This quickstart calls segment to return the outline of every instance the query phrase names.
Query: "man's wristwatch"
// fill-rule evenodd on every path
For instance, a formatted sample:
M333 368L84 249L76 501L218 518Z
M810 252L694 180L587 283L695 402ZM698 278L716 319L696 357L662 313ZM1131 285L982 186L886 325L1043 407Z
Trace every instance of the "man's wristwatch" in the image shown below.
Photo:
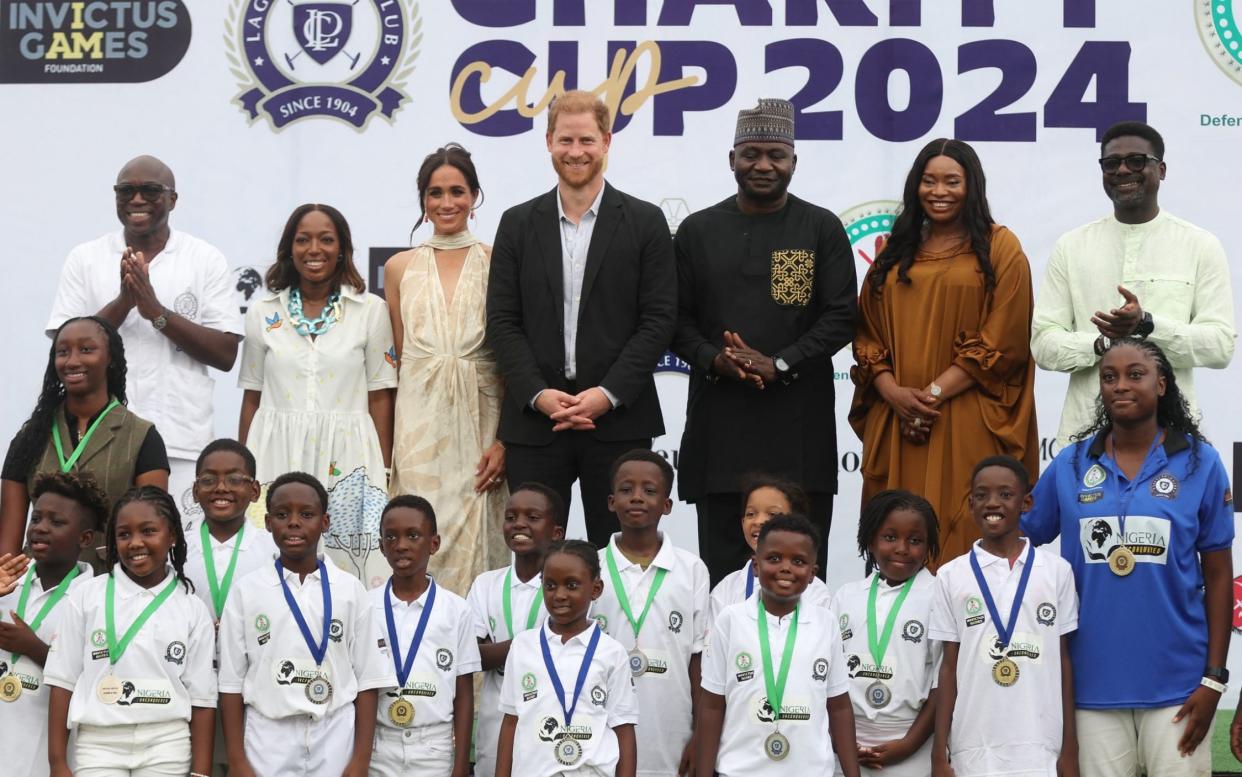
M1202 676L1215 680L1217 683L1228 684L1230 674L1227 668L1222 666L1220 667L1206 666Z
M162 331L167 326L168 320L168 312L164 309L157 318L152 319L151 324L156 331Z
M1145 311L1140 320L1133 331L1133 335L1140 338L1145 338L1151 335L1154 329L1154 323L1151 313Z
M777 356L773 358L773 364L777 374L778 379L787 384L798 376L791 372L791 367L783 357Z

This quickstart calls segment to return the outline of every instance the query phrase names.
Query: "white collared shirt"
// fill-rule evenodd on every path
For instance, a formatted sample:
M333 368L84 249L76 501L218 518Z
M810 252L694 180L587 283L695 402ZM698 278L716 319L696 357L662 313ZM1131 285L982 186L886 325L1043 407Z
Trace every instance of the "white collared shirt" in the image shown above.
M714 623L711 638L703 657L702 689L725 697L726 706L716 768L721 777L787 774L815 775L832 773L834 766L833 746L828 735L827 700L848 692L849 682L836 621L828 608L805 602L798 609L798 631L784 694L779 730L790 741L789 754L782 762L770 761L764 750L765 739L777 730L767 698L758 629L758 591L751 598L725 608ZM793 616L792 612L782 618L767 614L773 675L777 676Z
M747 593L747 584L752 575L753 561L749 561L743 568L728 575L717 584L711 592L711 614L710 619L712 623L727 606L744 601L758 589L758 581L756 576L750 593ZM802 597L804 601L831 609L833 597L825 582L818 577L813 577Z
M142 627L116 663L111 666L106 635L105 606L107 574L78 585L60 606L65 608L50 646L45 672L45 683L72 692L68 721L72 728L82 724L98 726L149 724L191 719L191 707L215 708L217 696L216 674L212 665L215 649L212 619L200 599L187 592L183 582L177 581L174 591ZM110 572L115 581L115 630L119 641L143 611L175 575L170 566L164 581L149 589L136 585L117 563ZM110 674L122 683L122 696L114 705L101 702L96 692L99 682Z
M877 573L845 585L834 596L833 611L837 617L850 680L850 694L858 727L877 734L883 729L888 735L877 741L868 740L865 744L874 744L902 736L919 713L936 681L942 654L942 643L931 639L927 633L932 603L936 592L936 577L924 568L918 572L898 614L881 664L877 666L869 647L867 611L872 582ZM877 590L875 631L877 639L881 638L888 617L904 585L891 586L882 580ZM888 704L878 710L866 701L866 688L876 681L884 682L892 695Z
M1060 637L1077 629L1077 599L1071 567L1062 557L1037 547L1033 566L1007 656L1017 664L1020 676L1012 686L1002 687L993 680L992 667L1002 656L996 645L997 631L973 574L969 554L954 559L939 568L929 630L931 639L960 643L956 672L957 697L950 736L950 751L957 777L999 774L1028 774L1060 753L1062 730L1062 705ZM1006 560L982 550L978 541L972 548L1001 618L1008 619L1028 553L1026 542L1012 569ZM1017 727L1014 715L1021 712L1023 724Z
M443 587L437 586L435 601L402 695L415 706L414 728L452 722L457 677L480 671L482 665L474 632L474 620L464 599ZM405 662L431 589L431 585L413 602L407 603L394 596L390 598L401 660ZM392 637L388 630L384 603L387 587L385 583L369 591L375 619L380 626L384 645L379 651L396 675ZM378 726L399 729L388 716L388 708L398 697L396 683L379 691Z
M692 655L703 652L708 626L710 576L704 562L693 554L675 547L667 533L660 533L661 547L646 569L626 557L617 546L618 534L614 534L608 547L598 552L605 591L595 602L591 612L607 633L627 648L640 647L649 662L647 672L635 679L642 718L636 731L640 743L637 774L664 775L675 773L692 729L692 691L688 668ZM637 639L621 607L609 574L606 556L610 548L634 617L639 618L659 569L666 572Z
M215 437L212 410L214 402L214 381L205 365L190 356L133 309L119 328L125 347L128 365L127 382L128 408L137 415L157 425L171 458L194 459L202 448ZM244 332L232 276L226 259L218 249L191 235L171 229L165 248L150 261L148 268L154 292L168 311L208 328L241 336ZM126 246L122 230L73 247L64 264L46 330L49 337L68 318L95 314L118 296L120 288L120 260Z
M28 657L19 656L16 662L11 661L12 652L4 651L0 653L0 678L10 673L16 675L23 685L22 697L11 703L0 702L0 727L7 745L4 755L5 770L17 774L40 777L49 773L47 753L47 718L49 695L43 688L43 667ZM93 572L89 564L78 562L79 574L70 583L66 597L50 610L34 634L45 644L49 644L65 612L69 594L92 578ZM23 619L28 625L32 623L56 587L45 590L37 574L33 577ZM23 585L21 581L11 594L0 596L0 622L13 623L9 613L17 611Z
M576 339L582 290L584 281L589 248L605 187L602 185L591 205L576 225L566 216L559 188L556 197L562 254L563 312L565 361L565 377L570 380L576 379Z
M509 641L512 637L505 622L503 612L503 591L506 575L512 571L510 586L510 601L514 633L525 631L531 607L542 586L541 575L537 574L526 582L520 580L515 569L511 566L485 572L475 579L468 593L467 600L473 614L475 637L497 643ZM495 760L502 715L499 709L500 694L504 676L503 668L484 672L479 704L475 749L478 760ZM536 627L548 617L546 609L541 603L536 612Z
M266 529L246 522L230 589L235 590L242 579L255 570L272 565L279 552L270 534ZM187 576L194 585L196 595L203 600L214 620L218 621L222 614L215 612L207 576L199 526L197 522L192 529L186 532L187 558L184 568ZM208 539L213 557L218 583L223 584L236 542L236 535L224 542L218 542L209 532ZM209 519L199 518L203 522Z
M1193 367L1226 368L1235 350L1236 333L1230 271L1223 247L1213 234L1162 210L1152 220L1142 224L1122 224L1111 214L1064 234L1054 246L1033 310L1031 351L1036 363L1043 369L1072 373L1057 437L1062 445L1093 422L1099 389L1094 344L1100 333L1090 320L1096 311L1108 311L1124 304L1116 288L1122 284L1137 297L1143 310L1152 314L1154 328L1148 339L1162 347L1175 373L1178 385L1196 414Z
M577 677L592 634L598 627L589 627L565 643L545 623L541 628L522 632L514 638L506 662L501 695L500 712L518 717L513 750L512 773L524 777L547 777L578 774L590 767L600 774L614 774L619 758L619 747L614 727L639 722L639 704L630 673L626 650L617 641L602 632L572 719L571 731L584 752L576 768L568 768L558 763L552 751L556 736L562 729L565 717L543 660L539 636L542 631L547 640L552 660L566 694L566 705L570 704Z
M385 662L379 648L381 636L368 595L359 580L328 561L327 568L332 612L327 650L322 667L318 669L285 597L274 563L249 574L233 587L220 624L220 693L241 693L246 703L271 720L306 715L319 719L352 703L360 691L396 686L392 662ZM323 604L319 571L313 571L301 582L297 573L285 570L285 578L316 643L322 638ZM333 695L327 704L314 704L305 695L306 683L321 672L332 685Z

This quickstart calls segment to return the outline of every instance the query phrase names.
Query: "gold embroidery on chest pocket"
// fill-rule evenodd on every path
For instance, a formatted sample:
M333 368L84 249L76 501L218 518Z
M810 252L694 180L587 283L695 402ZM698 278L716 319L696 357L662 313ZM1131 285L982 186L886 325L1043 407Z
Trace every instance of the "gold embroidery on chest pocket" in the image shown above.
M807 305L811 299L815 257L815 252L802 249L773 250L771 257L771 297L777 304L802 306Z

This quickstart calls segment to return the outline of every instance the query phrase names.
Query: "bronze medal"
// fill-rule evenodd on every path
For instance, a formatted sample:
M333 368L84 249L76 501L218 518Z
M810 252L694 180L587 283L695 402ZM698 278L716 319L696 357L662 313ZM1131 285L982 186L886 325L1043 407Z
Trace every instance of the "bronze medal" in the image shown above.
M17 701L21 696L23 692L23 687L20 679L13 675L9 674L0 680L0 701L11 703Z
M1020 673L1018 666L1014 661L1008 658L1003 658L995 663L992 669L992 675L995 682L1002 687L1009 687L1013 685L1018 681Z

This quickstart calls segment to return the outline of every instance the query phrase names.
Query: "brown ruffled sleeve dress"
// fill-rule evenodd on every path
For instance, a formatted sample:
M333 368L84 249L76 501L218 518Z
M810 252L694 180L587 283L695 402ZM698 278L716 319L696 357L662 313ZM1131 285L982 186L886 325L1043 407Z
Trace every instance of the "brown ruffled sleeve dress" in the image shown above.
M875 294L868 278L861 286L858 330L854 344L857 365L850 371L856 387L849 419L862 441L863 503L883 489L902 488L924 496L940 517L941 564L966 552L979 535L966 504L972 468L986 455L1008 454L1023 462L1034 480L1039 470L1039 449L1033 387L1035 365L1029 350L1033 301L1030 267L1016 236L1005 227L995 226L990 250L997 283L989 292L969 244L937 254L920 252L909 271L910 284L898 283L896 269L890 270L880 294ZM876 375L890 370L899 386L924 388L953 363L975 379L976 385L945 403L925 445L913 445L900 435L899 418L873 387Z

